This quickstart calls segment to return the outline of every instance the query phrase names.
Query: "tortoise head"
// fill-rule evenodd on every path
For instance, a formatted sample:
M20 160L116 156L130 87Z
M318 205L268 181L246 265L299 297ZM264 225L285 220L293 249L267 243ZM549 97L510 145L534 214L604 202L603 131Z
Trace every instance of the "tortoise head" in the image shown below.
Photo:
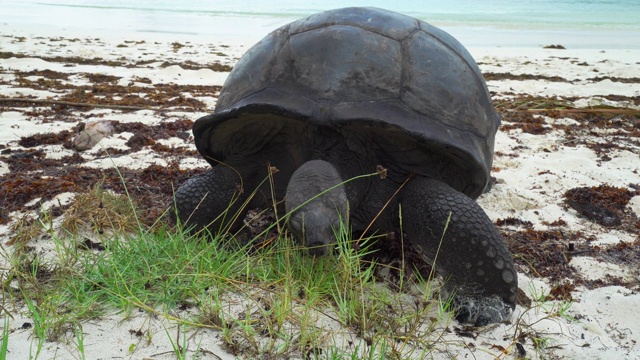
M286 212L290 215L289 221L290 229L296 238L302 241L311 255L320 256L328 254L336 242L336 237L335 233L339 228L344 217L345 222L348 215L348 202L341 176L333 165L326 161L320 160L313 160L307 162L295 171L287 187L285 201Z

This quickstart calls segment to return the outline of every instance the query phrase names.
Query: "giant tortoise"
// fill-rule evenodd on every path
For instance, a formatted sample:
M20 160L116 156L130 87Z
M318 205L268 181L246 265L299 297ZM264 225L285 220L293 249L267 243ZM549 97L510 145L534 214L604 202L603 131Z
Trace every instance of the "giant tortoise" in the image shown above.
M277 29L248 50L232 70L221 91L214 113L197 120L192 128L197 149L214 168L185 182L175 193L176 216L185 224L215 232L241 227L246 208L283 201L290 216L290 228L316 256L324 254L335 244L334 228L346 220L355 232L369 227L379 232L400 231L429 259L437 259L435 267L447 280L448 288L454 289L459 321L482 325L507 319L516 303L517 278L511 254L493 223L475 201L489 183L495 136L500 120L477 65L465 48L449 34L427 23L407 16L376 8L345 8L318 13ZM386 176L361 176L378 173Z

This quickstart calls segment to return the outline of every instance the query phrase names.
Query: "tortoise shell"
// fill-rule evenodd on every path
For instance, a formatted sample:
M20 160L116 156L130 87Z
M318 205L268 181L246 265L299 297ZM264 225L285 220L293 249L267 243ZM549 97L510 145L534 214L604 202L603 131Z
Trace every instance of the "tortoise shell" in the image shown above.
M385 162L399 164L402 172L437 178L473 198L477 198L488 183L492 161L495 135L501 119L493 106L483 77L475 61L463 46L449 34L423 21L397 13L376 8L344 8L319 13L291 23L275 30L247 51L232 70L221 91L214 113L196 120L193 129L197 149L213 165L227 161L230 156L253 156L252 147L260 148L259 160L281 157L284 151L278 147L291 147L304 154L291 169L318 155L308 147L317 146L323 132L313 132L314 140L305 136L304 126L333 129L339 133L358 133L368 141L377 143L378 152L386 152ZM286 161L291 162L297 156L289 156Z

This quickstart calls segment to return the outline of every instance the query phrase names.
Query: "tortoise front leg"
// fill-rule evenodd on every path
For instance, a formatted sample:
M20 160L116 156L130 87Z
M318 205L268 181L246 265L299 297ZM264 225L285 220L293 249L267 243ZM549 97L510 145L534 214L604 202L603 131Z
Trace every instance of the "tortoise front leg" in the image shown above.
M435 259L435 267L447 280L447 286L455 292L454 302L457 320L464 323L474 323L478 326L505 320L516 306L517 276L514 266L512 255L492 222L476 202L442 182L436 180L419 177L411 181L406 187L400 200L404 220L404 229L409 239L420 247L430 259Z
M207 172L193 177L189 179L179 187L174 196L175 212L179 220L187 227L194 226L196 231L207 227L213 234L219 234L230 230L234 232L242 222L246 209L242 208L246 196L241 189L242 183L239 174L228 166L216 166Z

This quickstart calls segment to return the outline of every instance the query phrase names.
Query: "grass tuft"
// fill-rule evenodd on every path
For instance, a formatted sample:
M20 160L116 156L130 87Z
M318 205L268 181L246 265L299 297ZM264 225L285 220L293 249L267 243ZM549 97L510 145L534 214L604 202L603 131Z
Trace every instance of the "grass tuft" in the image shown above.
M438 291L430 276L423 279L416 270L406 277L404 256L399 268L400 282L389 287L376 276L381 266L373 261L375 237L352 238L350 229L343 223L334 231L338 241L334 256L313 258L276 223L250 241L237 239L230 233L214 236L204 231L195 234L180 227L170 227L160 222L146 229L139 224L132 200L123 195L113 194L98 184L85 194L79 194L59 220L44 210L35 224L53 247L45 257L25 239L10 255L11 276L3 280L3 284L17 284L21 293L11 295L18 301L23 301L34 323L33 358L42 355L44 341L66 341L76 349L74 357L91 358L82 329L82 323L120 312L125 319L142 315L152 319L160 319L171 346L171 352L180 360L204 351L194 337L202 328L219 331L222 347L236 356L250 358L361 359L421 359L429 356L444 336L449 325L448 302L433 300ZM144 320L148 329L133 331L139 339L128 347L131 356L155 341L149 324ZM286 221L289 214L283 214L277 221ZM7 346L5 333L0 349ZM177 330L175 338L170 332L170 327ZM11 286L3 286L3 292L8 293Z
M5 315L4 318L3 328L2 333L2 338L0 341L0 360L6 360L7 358L8 349L9 337L9 327L10 325L9 320L9 316Z
M76 236L80 230L85 230L89 229L95 232L102 232L107 229L111 229L117 233L126 233L134 231L138 229L137 217L135 211L127 197L125 195L115 194L103 188L103 183L99 182L87 193L78 194L69 209L65 212L61 226L61 230ZM61 233L60 236L66 236Z

